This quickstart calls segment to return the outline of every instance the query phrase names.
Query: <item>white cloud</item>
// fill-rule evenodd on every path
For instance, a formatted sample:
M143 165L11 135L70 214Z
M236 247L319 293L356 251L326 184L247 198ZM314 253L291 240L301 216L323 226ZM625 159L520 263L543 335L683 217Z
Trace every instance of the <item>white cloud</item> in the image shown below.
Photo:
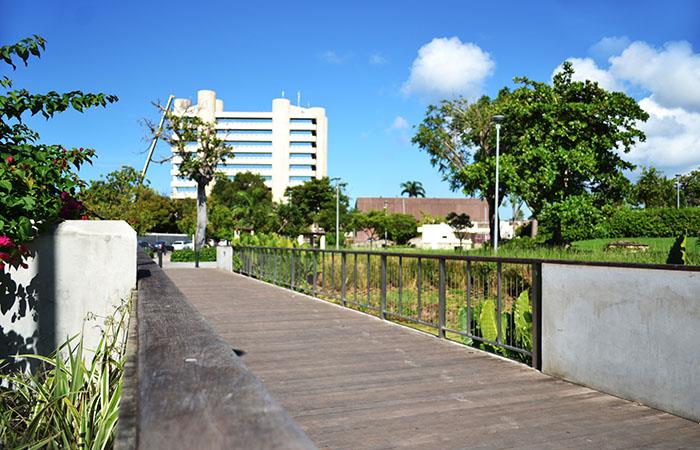
M639 40L625 46L609 57L609 67L599 67L591 58L571 58L575 71L574 79L589 79L598 81L601 86L610 90L630 90L637 94L643 92L644 98L638 103L651 116L647 122L638 125L645 132L647 140L634 146L630 153L621 156L637 165L654 166L669 175L687 172L700 166L700 54L694 53L689 42L669 42L659 49ZM600 47L610 50L624 42L626 38L605 38L592 48ZM561 69L560 65L553 73Z
M388 63L388 59L380 52L373 52L369 57L369 64L377 66L384 65Z
M619 56L610 57L610 73L617 78L641 87L653 93L655 101L668 108L680 107L695 111L700 111L700 54L693 53L692 45L685 41L666 43L660 51L645 43L640 41L631 43Z
M407 130L409 127L409 125L405 118L401 116L397 116L394 120L391 125L387 130L388 131L399 130L399 131L403 130Z
M333 50L328 50L323 52L318 55L320 59L330 64L342 64L346 58L339 55Z
M663 171L668 175L672 175L676 173L685 173L700 166L700 113L690 112L681 108L667 108L661 105L652 97L648 97L641 100L638 104L651 116L646 123L640 124L640 128L646 133L647 140L634 146L630 153L623 155L624 158L638 165L653 166Z
M630 42L629 38L625 36L619 37L614 36L612 37L604 37L599 42L592 46L589 50L592 55L606 61L611 56L620 54L623 50L629 46Z
M473 99L481 94L484 81L493 71L495 64L490 55L473 43L462 43L460 39L456 37L450 38L436 38L419 49L417 58L413 62L409 78L402 86L403 93L407 95L417 94L432 98L442 98L460 95Z
M622 87L611 73L604 69L599 68L595 62L590 58L569 58L566 60L572 63L574 70L573 80L582 81L588 80L595 81L604 89L612 91L621 91ZM552 77L561 70L562 64L553 71Z

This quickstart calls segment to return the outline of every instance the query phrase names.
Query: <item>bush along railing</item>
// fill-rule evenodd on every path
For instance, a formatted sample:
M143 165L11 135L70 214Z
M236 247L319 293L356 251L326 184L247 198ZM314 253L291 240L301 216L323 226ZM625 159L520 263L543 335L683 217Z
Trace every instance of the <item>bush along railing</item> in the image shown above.
M240 273L340 304L396 322L433 333L439 337L456 341L530 364L540 369L540 341L539 334L541 267L541 261L503 258L351 251L254 247L236 247L233 253L233 269Z

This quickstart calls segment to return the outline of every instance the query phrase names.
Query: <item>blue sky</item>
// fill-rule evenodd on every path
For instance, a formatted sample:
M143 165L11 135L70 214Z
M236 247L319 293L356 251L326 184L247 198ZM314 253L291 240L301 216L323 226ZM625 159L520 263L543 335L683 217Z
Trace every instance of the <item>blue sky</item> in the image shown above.
M27 2L0 0L0 42L6 44L35 33L48 40L45 56L9 75L17 86L36 91L79 89L117 94L121 101L104 110L65 114L51 121L31 120L45 142L96 148L99 158L81 174L90 180L126 164L142 168L147 144L139 118L158 119L151 101L167 99L169 94L196 99L197 89L215 89L228 110L267 110L283 89L295 102L297 90L302 92L302 105L325 106L329 120L329 174L348 181L350 196L398 196L401 181L421 180L429 196L456 196L430 164L427 156L409 143L413 126L420 122L428 103L449 95L494 95L517 75L546 81L563 61L570 57L581 74L634 96L653 116L646 129L650 140L628 157L635 163L658 166L669 175L700 167L700 1L528 2L403 1L399 2L269 2L189 1L147 2L37 1ZM169 166L152 166L148 178L158 191L169 192ZM161 144L158 153L167 153Z

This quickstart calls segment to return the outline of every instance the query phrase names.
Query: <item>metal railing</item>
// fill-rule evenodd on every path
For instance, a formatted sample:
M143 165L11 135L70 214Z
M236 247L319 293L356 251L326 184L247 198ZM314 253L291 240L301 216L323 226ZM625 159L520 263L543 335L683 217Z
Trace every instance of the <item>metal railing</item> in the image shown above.
M235 247L233 253L233 268L236 272L327 300L431 333L437 336L484 349L540 368L541 260L386 252L256 247Z

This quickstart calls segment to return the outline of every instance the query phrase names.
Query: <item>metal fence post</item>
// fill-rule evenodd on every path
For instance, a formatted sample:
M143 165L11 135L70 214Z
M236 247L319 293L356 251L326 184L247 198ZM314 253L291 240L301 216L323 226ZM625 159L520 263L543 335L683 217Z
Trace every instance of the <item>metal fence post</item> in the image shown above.
M291 279L290 286L293 291L295 287L295 251L291 249Z
M158 248L158 252L157 250L158 256L158 264L162 269L162 265L163 253L162 248Z
M314 250L312 250L313 258L313 274L312 279L313 285L312 294L315 298L317 295L318 274L317 271L317 261L318 253Z
M386 320L387 302L387 257L384 253L381 256L381 284L380 307L380 317Z
M274 258L273 279L273 284L277 284L277 257L278 251L275 247L274 252Z
M439 258L439 304L438 331L438 335L441 339L445 337L446 307L446 263L445 258Z
M542 316L542 263L534 263L532 266L532 284L531 288L532 316L532 332L533 340L531 352L532 360L532 367L538 370L542 370L542 352L541 354L542 342L541 318Z
M502 266L501 262L497 262L497 312L496 317L497 333L497 337L496 342L501 345L503 340L502 319Z
M343 306L347 306L346 301L347 286L346 282L347 276L346 253L342 253L341 256L341 301Z

